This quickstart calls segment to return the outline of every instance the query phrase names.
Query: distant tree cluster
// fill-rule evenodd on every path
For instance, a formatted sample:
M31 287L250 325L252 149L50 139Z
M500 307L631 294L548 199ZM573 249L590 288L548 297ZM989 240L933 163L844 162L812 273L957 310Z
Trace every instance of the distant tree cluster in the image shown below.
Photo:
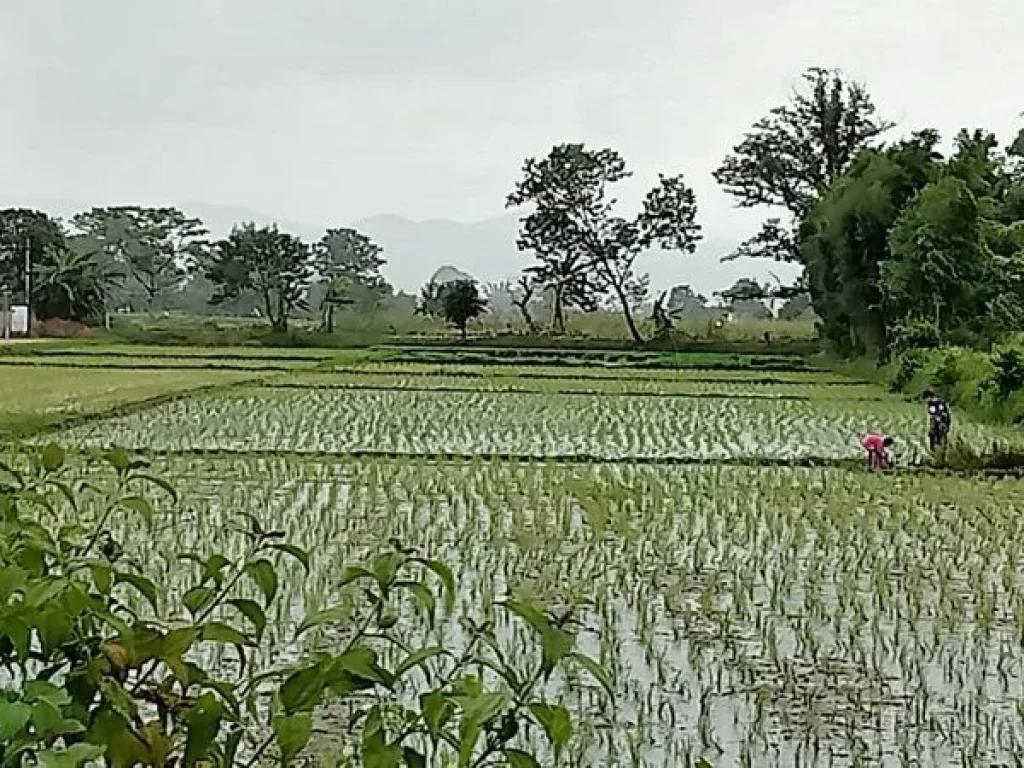
M808 69L789 101L756 122L715 171L714 177L739 206L771 211L760 230L725 258L760 257L801 264L804 271L793 285L742 279L716 295L716 308L685 285L655 292L640 264L650 251L692 254L702 237L696 197L681 175L662 175L633 211L621 211L615 192L632 174L618 151L575 143L556 144L546 156L527 158L505 206L522 210L517 245L534 260L516 279L486 286L454 268L442 267L415 298L396 293L380 273L385 261L382 248L356 229L330 229L314 244L272 227L241 223L227 238L215 241L202 223L173 208L112 207L92 209L61 223L36 210L0 210L0 280L16 301L29 293L38 316L90 321L115 307L150 310L218 311L264 317L276 331L284 331L294 316L320 317L325 330L333 331L337 313L367 316L394 306L444 320L465 336L472 322L485 314L515 318L531 333L565 333L568 313L615 309L635 343L671 334L680 319L722 312L759 317L815 315L823 338L838 354L886 356L903 347L950 343L987 345L1024 326L1024 131L1008 146L984 130L961 131L948 155L940 154L938 132L926 129L886 145L884 137L894 124L880 117L866 87L831 69Z
M239 225L223 240L213 240L202 222L172 208L102 207L75 215L66 223L37 211L15 209L0 210L0 280L16 301L25 301L26 284L37 317L92 322L115 308L128 307L150 311L177 308L224 306L265 317L275 331L284 331L297 311L320 310L329 329L337 307L351 306L365 312L392 298L394 291L379 272L385 261L380 247L355 229L331 229L316 243L310 244L273 226ZM26 264L32 271L26 283Z

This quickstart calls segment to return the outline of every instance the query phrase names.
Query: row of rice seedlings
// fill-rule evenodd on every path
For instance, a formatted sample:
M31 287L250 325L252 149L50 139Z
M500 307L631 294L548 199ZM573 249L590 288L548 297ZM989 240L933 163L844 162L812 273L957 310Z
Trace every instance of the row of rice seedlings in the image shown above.
M65 435L70 444L105 445L115 443L135 448L176 451L197 450L354 452L369 451L404 454L506 454L538 457L579 456L614 459L638 457L716 459L755 457L779 460L816 458L845 459L860 457L859 437L867 430L880 428L896 438L899 458L910 463L924 458L922 415L917 406L890 400L871 402L741 400L711 397L690 399L633 397L597 398L569 395L536 396L487 392L455 393L244 388L163 404L145 412L90 424ZM959 421L957 432L974 444L985 445L1006 431Z
M473 391L554 394L570 393L615 395L632 394L655 396L717 396L777 399L813 399L880 400L886 396L880 389L859 383L823 384L811 381L789 382L768 378L717 377L712 374L700 377L658 378L612 378L608 377L576 378L564 373L556 377L524 377L519 373L513 375L472 377L453 375L450 369L447 373L432 375L414 375L398 372L342 372L338 373L304 372L275 379L270 386L339 389L358 389L440 391Z
M769 381L775 383L838 385L850 384L851 379L825 371L786 371L747 369L724 369L676 368L670 369L636 368L625 366L602 367L594 365L553 365L537 366L452 364L400 362L379 362L367 361L357 364L340 364L330 367L334 373L365 374L382 374L400 376L451 376L461 378L509 378L540 379L563 378L594 380L661 381L704 380Z
M272 639L279 651L299 654L290 630L305 609L334 601L340 568L394 538L452 562L459 576L459 609L471 613L517 589L554 601L572 594L592 599L581 640L616 676L617 695L614 708L586 687L570 699L583 721L574 745L576 764L677 766L704 756L721 765L998 764L1024 752L1024 722L1018 707L1024 685L1024 585L1019 563L1024 527L1014 510L1024 503L1024 487L1018 481L873 475L835 470L726 467L657 468L619 465L571 467L492 461L308 461L281 458L173 459L166 470L189 481L188 512L160 527L153 568L172 592L182 584L181 564L158 553L217 547L234 512L252 511L317 554L311 576L289 570ZM511 654L529 647L521 628L498 620ZM143 547L148 535L128 526L122 535ZM458 643L459 631L448 622L439 629Z

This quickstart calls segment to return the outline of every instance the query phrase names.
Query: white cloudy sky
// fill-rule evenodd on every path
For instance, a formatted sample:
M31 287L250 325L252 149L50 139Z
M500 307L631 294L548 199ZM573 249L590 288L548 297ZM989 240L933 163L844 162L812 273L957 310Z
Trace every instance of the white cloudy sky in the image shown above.
M883 113L908 130L930 124L949 134L961 126L985 126L1007 137L1024 121L1024 2L1017 0L516 0L0 0L0 193L37 198L66 198L99 203L199 201L242 205L300 221L329 222L388 212L415 218L480 219L498 214L524 156L543 152L556 142L576 140L617 147L637 171L636 191L659 171L685 173L698 191L708 235L738 238L759 216L735 212L708 174L750 123L783 98L807 66L839 67L869 85Z

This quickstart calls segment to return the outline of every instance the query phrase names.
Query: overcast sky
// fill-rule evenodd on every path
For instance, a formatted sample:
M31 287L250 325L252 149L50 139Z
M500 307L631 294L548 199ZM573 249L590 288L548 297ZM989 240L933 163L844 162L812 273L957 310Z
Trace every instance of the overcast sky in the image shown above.
M961 126L984 126L1007 138L1024 120L1024 0L396 0L0 0L0 193L39 198L67 198L100 204L196 201L242 205L298 221L333 222L390 212L413 218L479 219L499 214L523 158L569 140L618 148L637 172L635 193L659 172L684 172L698 192L702 219L710 236L739 237L753 229L759 214L736 213L709 174L752 122L785 98L806 66L838 67L867 83L884 115L898 121L902 131L933 125L948 135Z

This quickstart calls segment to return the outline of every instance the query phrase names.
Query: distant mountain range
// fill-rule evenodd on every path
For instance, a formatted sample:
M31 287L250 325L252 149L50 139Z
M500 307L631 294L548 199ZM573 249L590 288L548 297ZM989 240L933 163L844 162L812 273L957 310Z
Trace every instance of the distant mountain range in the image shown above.
M450 265L486 282L514 279L531 260L516 248L517 215L508 214L477 222L461 222L446 220L415 221L396 215L377 215L350 223L382 246L387 263L383 270L386 277L399 289L414 293L442 266ZM785 280L795 273L792 267L753 261L721 263L720 259L735 247L737 240L706 234L694 256L651 252L640 261L640 268L650 273L654 291L667 290L678 284L689 284L699 293L707 295L727 287L741 276L767 280L769 268ZM250 221L260 224L276 222L280 228L310 241L319 239L328 226L346 226L345 222L322 224L292 221L243 207L192 202L175 204L184 211L202 220L215 236L226 236L235 224ZM62 199L32 199L0 194L0 207L31 207L65 218L92 206L77 201Z

